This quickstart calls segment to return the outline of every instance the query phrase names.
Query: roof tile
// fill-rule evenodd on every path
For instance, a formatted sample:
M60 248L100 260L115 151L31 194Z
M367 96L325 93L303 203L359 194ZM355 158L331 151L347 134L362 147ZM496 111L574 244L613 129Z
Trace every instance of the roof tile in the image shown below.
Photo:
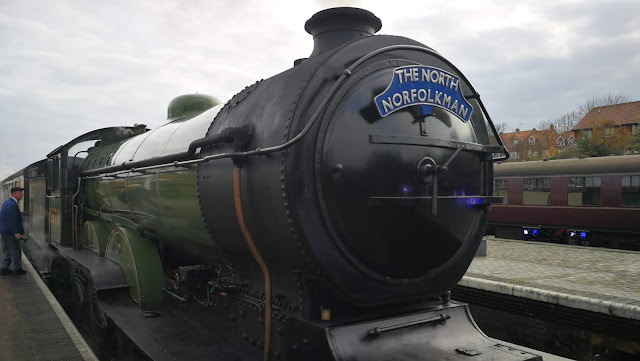
M640 123L640 101L626 103L593 108L574 126L572 130L578 130L592 128L593 123L601 120L612 121L617 125L631 124Z

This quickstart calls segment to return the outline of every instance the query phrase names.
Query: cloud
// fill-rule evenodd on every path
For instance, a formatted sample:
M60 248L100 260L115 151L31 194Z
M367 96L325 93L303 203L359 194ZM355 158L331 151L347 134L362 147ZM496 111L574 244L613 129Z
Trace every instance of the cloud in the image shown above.
M494 121L529 127L570 110L587 98L613 91L626 93L635 100L640 98L640 5L634 1L560 1L544 0L528 3L499 0L459 1L435 4L412 0L399 3L384 1L284 1L277 4L259 1L177 1L161 0L92 2L68 0L42 1L0 2L0 145L0 177L42 158L54 148L90 130L103 127L141 123L156 127L165 121L167 104L177 95L196 92L210 94L224 100L229 98L247 85L289 69L295 59L309 56L313 47L312 39L303 29L305 21L318 10L336 6L362 6L375 13L383 22L381 33L407 36L432 47L454 62L479 91Z

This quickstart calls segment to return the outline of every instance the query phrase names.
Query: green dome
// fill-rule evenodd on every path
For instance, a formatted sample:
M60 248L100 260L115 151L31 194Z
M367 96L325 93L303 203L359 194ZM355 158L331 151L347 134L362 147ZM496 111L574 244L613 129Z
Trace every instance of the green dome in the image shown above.
M212 96L201 94L189 94L185 95L182 95L175 98L168 104L167 120L172 121L184 118L190 118L203 112L221 103L220 100Z

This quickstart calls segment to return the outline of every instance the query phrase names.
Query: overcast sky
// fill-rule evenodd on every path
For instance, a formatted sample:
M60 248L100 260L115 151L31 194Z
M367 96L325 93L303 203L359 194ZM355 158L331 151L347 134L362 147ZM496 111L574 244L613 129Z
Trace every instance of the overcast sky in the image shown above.
M290 68L295 59L308 56L312 49L312 38L303 30L304 22L317 11L334 6L358 6L371 11L383 21L380 33L407 36L430 46L451 60L470 80L482 97L494 121L526 129L573 109L589 98L613 92L626 94L633 100L640 100L640 1L480 0L442 2L424 1L384 1L136 0L89 1L85 0L0 0L0 179L44 157L53 149L95 128L143 123L154 129L165 122L167 103L177 95L195 92L209 94L225 101L246 86Z

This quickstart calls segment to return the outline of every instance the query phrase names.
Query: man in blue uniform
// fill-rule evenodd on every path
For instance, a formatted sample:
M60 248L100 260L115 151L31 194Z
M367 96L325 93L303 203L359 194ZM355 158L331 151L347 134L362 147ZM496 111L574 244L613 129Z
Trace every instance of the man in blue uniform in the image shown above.
M19 208L18 203L23 197L24 188L19 187L15 187L10 190L12 195L9 199L5 201L0 210L0 233L2 240L3 259L0 271L0 275L11 275L9 274L21 275L27 272L21 268L21 255L20 240L24 232L21 213Z

